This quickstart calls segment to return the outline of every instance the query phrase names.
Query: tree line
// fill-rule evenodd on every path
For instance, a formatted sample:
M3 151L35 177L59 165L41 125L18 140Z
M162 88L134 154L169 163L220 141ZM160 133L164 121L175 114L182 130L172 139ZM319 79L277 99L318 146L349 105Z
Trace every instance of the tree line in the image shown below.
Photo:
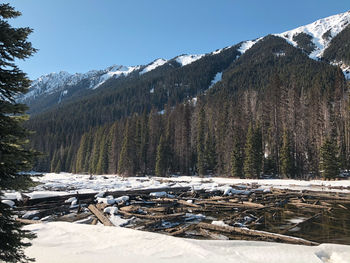
M323 62L312 60L301 50L293 47L282 39L274 36L268 36L256 44L225 70L221 81L198 97L196 105L190 101L174 102L170 100L165 106L135 111L119 118L115 121L103 122L104 115L96 123L91 124L83 112L74 113L74 118L57 113L60 118L46 118L44 123L53 123L46 126L41 125L40 136L34 135L34 145L46 150L47 156L37 164L37 170L84 172L97 174L116 173L127 175L145 174L162 176L176 173L190 175L197 174L201 175L210 174L252 178L256 178L262 174L274 174L290 178L303 178L307 176L322 176L332 178L339 174L339 169L348 170L350 151L349 111L348 88L341 69Z

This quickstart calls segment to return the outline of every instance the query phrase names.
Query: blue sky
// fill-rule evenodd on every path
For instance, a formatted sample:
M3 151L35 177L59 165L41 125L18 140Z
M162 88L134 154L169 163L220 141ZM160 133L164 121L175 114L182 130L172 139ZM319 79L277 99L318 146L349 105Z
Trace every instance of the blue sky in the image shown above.
M11 5L23 13L21 17L11 21L13 26L28 26L34 29L34 33L30 36L30 40L39 51L31 58L19 63L21 69L33 79L48 73L64 70L71 73L80 72L85 72L92 69L102 69L114 64L125 65L134 65L147 64L157 58L169 59L181 54L196 54L205 53L246 40L252 39L272 33L279 33L314 21L321 18L350 10L349 0L295 0L291 1L259 0L236 1L232 0L88 0L10 0Z

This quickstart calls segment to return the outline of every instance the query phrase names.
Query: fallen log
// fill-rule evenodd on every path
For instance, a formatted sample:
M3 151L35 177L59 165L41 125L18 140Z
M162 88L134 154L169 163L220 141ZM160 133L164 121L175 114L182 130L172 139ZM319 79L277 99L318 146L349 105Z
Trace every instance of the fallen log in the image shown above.
M36 224L43 223L43 221L39 220L32 220L28 219L16 218L16 222L17 221L24 224Z
M319 245L319 243L299 238L284 235L278 234L262 231L253 230L249 229L236 227L226 226L220 226L211 224L203 223L199 223L197 226L201 228L222 232L234 234L232 233L238 233L244 235L259 237L262 237L270 239L277 241L283 241L287 243L295 244L306 245L310 246Z
M173 236L177 236L182 234L191 228L193 228L193 225L190 225L183 227L178 230L174 232L169 233L169 235Z
M95 205L92 204L88 206L88 209L98 218L101 223L103 223L103 225L108 226L114 226L109 219L105 216L103 214Z
M143 195L147 195L153 192L173 192L171 193L184 192L188 191L192 188L188 187L166 187L164 188L154 188L146 189L126 190L114 191L106 192L105 195L121 196L125 195L132 196ZM28 199L26 203L28 206L40 203L42 202L57 201L65 200L71 197L77 197L77 199L82 200L80 199L89 200L94 200L94 196L99 192L87 193L80 193L76 192L78 193L74 193L66 195L46 197L32 199Z
M84 219L90 216L91 216L91 214L87 212L88 213L83 213L77 214L73 213L65 215L59 217L54 221L57 221L72 222Z
M323 209L329 209L329 207L327 206L317 205L306 203L292 202L287 204L290 205L297 207L308 208Z
M191 207L196 208L201 208L201 206L196 204L190 203L184 200L180 200L182 199L178 200L177 199L177 203L182 204L182 205Z
M165 214L167 215L149 215L141 214L131 213L123 211L119 211L117 212L123 215L132 217L132 216L140 218L150 219L159 220L164 219L168 219L172 218L181 217L185 215L185 213Z
M202 228L200 228L199 233L203 235L204 237L208 237L215 240L229 240L229 238L227 236L220 234L213 233L209 231Z

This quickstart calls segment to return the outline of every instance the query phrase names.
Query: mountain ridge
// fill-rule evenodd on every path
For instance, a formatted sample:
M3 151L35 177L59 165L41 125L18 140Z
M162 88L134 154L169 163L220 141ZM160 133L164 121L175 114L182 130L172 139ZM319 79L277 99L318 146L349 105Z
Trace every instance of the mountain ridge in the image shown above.
M234 46L228 46L206 54L188 55L180 55L168 60L159 58L146 65L130 66L113 65L101 70L91 70L85 73L78 73L72 74L64 71L44 75L33 81L28 93L18 98L19 102L27 104L34 109L31 113L36 113L41 112L41 109L35 109L35 105L36 99L43 100L46 96L50 102L44 109L50 108L52 105L59 104L76 94L83 96L90 93L90 91L100 88L109 80L113 78L116 79L122 77L130 77L131 73L135 73L133 77L138 77L172 62L176 63L181 67L186 66L209 55L215 55ZM273 35L283 38L290 44L301 49L308 54L311 59L322 59L323 53L329 46L332 40L350 24L350 11L346 12L330 16L315 21L315 22ZM242 41L238 50L242 55L264 37L253 40ZM346 78L350 80L350 66L342 61L335 60L330 63L341 67ZM84 81L84 84L77 88L75 87Z

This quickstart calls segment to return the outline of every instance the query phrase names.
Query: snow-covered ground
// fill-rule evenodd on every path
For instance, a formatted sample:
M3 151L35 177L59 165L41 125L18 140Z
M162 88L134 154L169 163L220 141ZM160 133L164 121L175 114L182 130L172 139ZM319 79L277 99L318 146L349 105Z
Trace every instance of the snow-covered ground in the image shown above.
M36 258L37 262L85 262L143 262L224 262L247 263L251 262L268 263L281 262L306 263L342 263L349 262L350 254L350 246L333 244L323 244L313 247L266 242L254 241L220 240L197 240L180 238L149 232L145 232L127 228L118 227L127 224L126 220L115 214L119 211L115 207L108 207L105 212L110 214L112 222L116 227L109 227L101 225L90 225L60 222L51 222L29 225L24 228L36 232L39 237L32 241L34 245L26 249L27 255ZM26 194L33 198L74 193L93 192L170 187L189 186L195 190L204 189L208 191L222 191L222 194L243 193L251 191L270 191L271 187L278 188L284 188L349 192L350 180L334 181L316 181L278 180L249 180L213 177L209 178L187 177L183 176L166 178L154 177L134 177L124 178L114 175L105 175L93 176L64 173L57 174L48 173L41 177L34 177L40 184ZM4 199L21 199L21 193L5 193ZM74 203L73 197L66 201ZM220 221L214 221L215 224L224 224ZM341 186L348 189L332 188ZM10 201L3 200L6 204ZM252 187L252 183L257 185Z
M160 234L117 227L108 227L100 225L87 225L59 222L29 225L24 228L33 231L39 236L33 242L33 246L26 249L26 255L36 258L37 263L72 262L76 263L103 262L130 262L135 263L140 262L144 263L151 262L192 262L207 262L266 263L348 263L350 258L350 246L331 244L323 244L314 247L264 242L224 240L215 241L209 240L198 240L178 238Z
M89 193L105 191L111 191L154 188L175 187L181 187L190 186L193 190L220 191L224 193L237 193L247 191L269 191L271 187L282 189L324 191L335 192L350 193L350 180L326 181L319 180L305 181L299 180L259 179L240 179L216 177L208 177L206 178L183 176L165 178L157 177L131 177L125 178L114 175L96 175L91 178L87 175L64 173L57 174L53 173L48 173L41 177L34 177L34 180L41 183L25 194L31 198L36 198L48 196L54 196L71 194L76 192L83 193ZM7 192L2 199L14 200L15 199L21 199L20 193L16 192ZM259 185L254 189L248 189L252 184Z

